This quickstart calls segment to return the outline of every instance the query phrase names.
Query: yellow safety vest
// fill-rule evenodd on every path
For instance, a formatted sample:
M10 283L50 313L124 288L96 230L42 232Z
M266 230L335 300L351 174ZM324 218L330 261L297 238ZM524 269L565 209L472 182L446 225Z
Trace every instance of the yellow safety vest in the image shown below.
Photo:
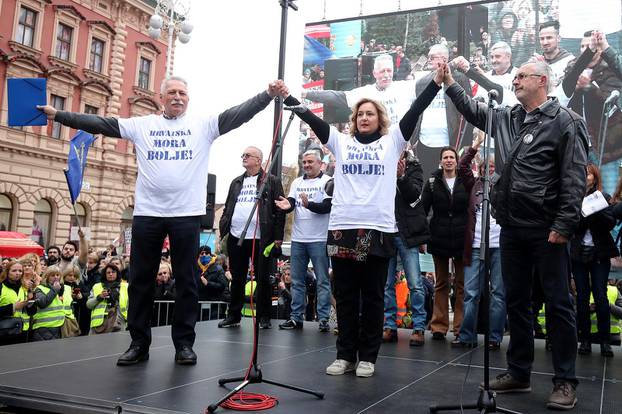
M621 324L619 319L613 315L610 315L610 334L621 334ZM607 290L607 296L609 304L615 304L618 294L618 290L616 286L608 285ZM591 333L597 333L598 331L597 317L596 312L592 312L590 317L591 321ZM594 299L592 294L590 294L590 304L594 304Z
M26 299L21 297L21 293L24 287L20 287L19 293L17 293L12 289L4 285L0 294L0 306L13 305L18 301L22 301ZM20 310L16 310L13 315L15 317L22 318L24 323L23 327L23 331L27 331L29 327L29 316L24 312Z
M106 312L107 302L104 300L98 303L92 310L91 315L91 322L90 327L94 328L102 325L106 316ZM128 283L120 283L119 308L122 316L127 320L128 296ZM92 291L93 296L96 297L104 291L102 283L98 283L93 286Z
M30 322L30 315L28 315L25 307L21 310L16 310L13 316L16 317L22 318L23 322L23 331L25 332L29 330ZM24 287L20 287L20 289L17 295L17 301L23 301L27 300L28 296L28 291Z
M65 316L70 319L75 319L75 316L73 312L72 306L73 300L72 293L72 289L70 286L66 286L63 293L63 304L64 308Z
M252 292L253 294L256 288L256 281L253 280L246 283L245 288L245 297L250 297ZM244 305L242 311L242 315L244 316L251 317L256 304L255 304L253 300L252 308L250 303L244 303Z
M546 334L546 324L545 305L543 305L538 315L538 317L537 319L541 327L543 333Z
M60 327L64 324L65 316L65 311L63 302L57 294L53 299L52 303L45 308L39 308L33 317L33 324L32 329L35 330L41 328L55 328ZM47 295L51 289L46 286L41 285L36 288L46 295Z

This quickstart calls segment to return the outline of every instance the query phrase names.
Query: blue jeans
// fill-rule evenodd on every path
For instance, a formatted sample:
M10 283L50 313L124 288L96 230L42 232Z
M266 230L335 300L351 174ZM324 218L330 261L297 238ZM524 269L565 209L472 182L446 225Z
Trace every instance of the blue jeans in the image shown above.
M425 330L426 314L424 307L425 297L420 269L418 246L409 248L399 236L395 236L394 243L403 265L409 290L412 310L413 330ZM390 259L389 264L388 275L384 293L384 328L397 329L396 318L397 311L396 294L395 288L396 280L397 255Z
M460 328L459 337L461 342L470 343L477 343L477 331L478 313L481 293L485 287L484 282L483 266L480 260L480 248L472 248L472 264L464 269L464 316L462 324ZM506 318L505 293L501 269L500 252L499 248L490 248L490 300L489 315L490 341L498 343L502 342Z
M610 343L610 313L609 304L607 296L607 284L611 263L609 259L596 259L587 264L572 260L572 267L577 293L577 324L579 340L584 341L590 341L591 333L590 304L590 293L592 293L596 309L598 333L602 343Z
M328 321L330 312L331 305L330 301L331 293L330 283L328 273L328 258L326 248L326 242L313 242L305 243L292 241L291 246L291 272L292 282L291 291L292 295L291 314L290 318L298 322L304 322L306 303L306 289L305 280L309 259L312 262L317 282L317 313L319 320L323 320Z

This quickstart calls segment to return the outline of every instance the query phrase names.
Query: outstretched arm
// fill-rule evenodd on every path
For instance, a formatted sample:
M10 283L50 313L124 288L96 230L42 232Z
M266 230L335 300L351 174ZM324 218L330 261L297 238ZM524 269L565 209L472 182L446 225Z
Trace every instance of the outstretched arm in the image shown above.
M309 100L314 102L318 102L324 104L330 104L337 107L342 108L349 109L345 92L341 91L325 90L310 90L303 93L303 97Z
M36 107L47 115L48 120L55 121L72 128L82 130L92 134L102 134L111 137L121 138L118 119L110 117L102 117L97 115L74 113L72 112L60 111L49 105L44 105Z
M322 144L326 144L328 142L330 131L330 125L307 109L302 112L296 112L297 116L301 119L307 123L314 132ZM285 99L284 103L289 106L293 106L300 105L300 103L297 99L290 95Z
M237 128L251 119L259 112L265 108L278 93L278 88L283 85L283 81L278 80L271 83L267 90L251 98L239 105L230 108L221 113L218 117L218 124L219 132L221 135Z

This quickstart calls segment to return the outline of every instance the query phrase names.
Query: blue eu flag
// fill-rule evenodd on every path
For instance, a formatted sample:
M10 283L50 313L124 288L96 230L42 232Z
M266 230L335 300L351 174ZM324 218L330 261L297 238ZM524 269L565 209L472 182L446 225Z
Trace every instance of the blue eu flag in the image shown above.
M86 165L88 149L96 138L92 135L80 130L76 134L70 141L70 146L67 169L64 170L71 198L72 205L74 204L80 193L82 186L84 169Z

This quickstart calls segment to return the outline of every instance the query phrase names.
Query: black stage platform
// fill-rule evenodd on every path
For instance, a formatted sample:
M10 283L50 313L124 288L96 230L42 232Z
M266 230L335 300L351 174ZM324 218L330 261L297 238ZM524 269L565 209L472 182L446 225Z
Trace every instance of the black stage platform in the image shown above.
M119 333L2 347L0 351L0 402L8 406L62 413L203 413L206 407L220 398L229 389L218 385L218 378L243 375L248 364L252 341L250 320L245 320L241 329L218 329L216 321L198 323L195 349L200 360L196 366L175 366L169 327L155 328L149 362L130 367L116 367L115 360L129 345L129 334ZM281 403L270 412L279 413L426 413L431 403L459 403L462 395L465 404L477 397L477 385L482 379L482 349L452 349L449 342L432 341L428 334L424 348L408 347L408 331L400 329L400 342L382 345L374 377L362 379L353 374L337 377L325 376L325 367L335 359L335 335L318 332L316 323L306 323L302 331L280 331L275 327L271 330L261 331L260 360L265 378L326 392L324 399L263 384L249 386L245 391L265 393L278 397ZM614 359L603 359L594 345L595 354L577 359L577 373L581 382L578 392L579 402L575 413L622 413L622 351L614 346ZM503 395L498 398L498 405L525 413L544 413L546 401L551 390L551 354L544 350L544 341L537 340L531 394ZM502 350L491 353L492 377L505 367L506 338ZM232 412L219 408L216 412Z

